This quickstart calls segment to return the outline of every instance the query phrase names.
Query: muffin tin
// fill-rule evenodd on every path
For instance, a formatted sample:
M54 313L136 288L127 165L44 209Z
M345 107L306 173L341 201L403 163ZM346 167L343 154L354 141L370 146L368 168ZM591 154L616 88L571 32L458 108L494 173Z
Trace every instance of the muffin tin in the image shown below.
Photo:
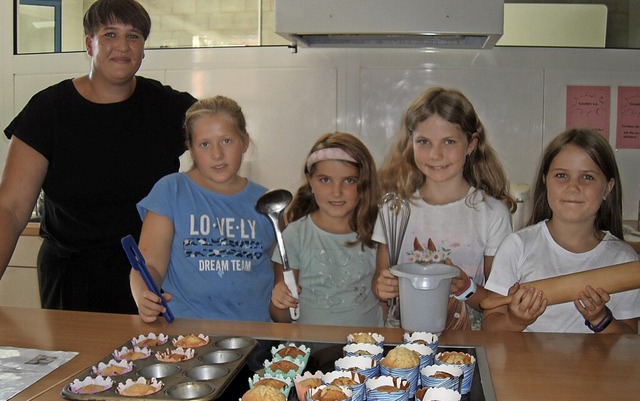
M90 394L77 394L70 390L70 382L62 390L60 395L66 399L84 401L92 400L105 401L147 401L179 400L206 401L218 398L244 366L258 344L256 340L250 337L216 336L209 335L209 344L192 349L196 352L193 358L178 362L162 362L155 358L156 352L162 352L175 349L171 342L172 336L165 344L148 348L152 355L146 358L133 361L133 368L131 372L120 376L111 376L115 384L109 389L100 393ZM154 377L163 383L162 389L155 394L144 396L126 396L118 394L116 390L119 383L125 383L127 379L136 380L141 377L149 379ZM90 367L77 376L77 380L82 380L88 376L97 377ZM115 357L111 353L100 361L96 361L95 366L102 362L106 364ZM131 340L114 350L124 347L133 348Z

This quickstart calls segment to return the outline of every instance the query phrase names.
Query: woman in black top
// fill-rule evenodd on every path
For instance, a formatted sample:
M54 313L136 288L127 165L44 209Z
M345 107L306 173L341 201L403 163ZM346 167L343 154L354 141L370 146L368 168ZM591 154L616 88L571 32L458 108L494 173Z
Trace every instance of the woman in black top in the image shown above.
M147 194L158 179L179 169L179 157L185 149L182 127L185 111L196 99L186 92L179 92L156 81L136 75L144 57L144 45L150 31L151 21L145 9L134 0L97 0L84 16L85 41L91 64L89 74L63 81L36 94L4 131L11 140L0 188L0 276L5 270L20 234L26 225L41 188L45 195L45 209L40 233L44 240L38 258L38 274L42 307L46 308L125 313L138 313L129 288L130 266L119 240L128 233L138 238L142 224L134 205Z

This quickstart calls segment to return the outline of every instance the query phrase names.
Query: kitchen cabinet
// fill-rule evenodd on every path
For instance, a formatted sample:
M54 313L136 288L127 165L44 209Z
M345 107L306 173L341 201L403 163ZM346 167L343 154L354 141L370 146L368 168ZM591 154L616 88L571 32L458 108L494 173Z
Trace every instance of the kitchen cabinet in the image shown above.
M35 236L27 236L23 235L19 239L14 253L4 274L0 280L0 306L7 306L40 308L40 299L38 285L36 264L38 251L42 243L42 238Z

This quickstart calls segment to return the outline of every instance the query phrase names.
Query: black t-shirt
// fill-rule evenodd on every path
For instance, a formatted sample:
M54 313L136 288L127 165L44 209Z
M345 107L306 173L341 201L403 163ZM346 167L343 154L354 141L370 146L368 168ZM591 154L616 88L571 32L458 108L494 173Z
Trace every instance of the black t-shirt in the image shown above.
M45 211L40 233L57 245L70 251L81 251L114 244L127 234L139 236L141 220L134 205L148 193L159 178L179 169L179 156L186 150L182 126L186 109L196 101L189 93L176 91L160 82L142 77L136 77L137 84L133 95L125 101L111 104L98 104L88 101L77 92L71 80L65 80L36 94L5 130L7 137L16 136L47 158L49 164L43 187L45 195Z

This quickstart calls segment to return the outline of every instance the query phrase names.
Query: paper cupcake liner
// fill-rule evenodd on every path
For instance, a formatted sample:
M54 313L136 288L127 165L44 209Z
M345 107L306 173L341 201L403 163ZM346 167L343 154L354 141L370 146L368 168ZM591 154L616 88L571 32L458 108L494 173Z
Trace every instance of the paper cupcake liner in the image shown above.
M137 337L132 338L131 342L132 346L145 347L152 347L164 345L168 340L168 336L162 333L158 335L154 333L150 333L147 335L141 335Z
M126 395L122 393L131 387L137 384L144 384L149 385L153 392L149 394L144 394L147 396L156 393L161 390L163 386L163 381L158 381L155 377L148 380L142 377L135 381L131 379L127 379L125 383L119 383L116 390L117 394L122 395ZM131 397L137 397L136 395Z
M397 377L383 375L369 379L365 382L366 388L366 397L367 401L407 401L409 398L409 388L410 384L405 380ZM398 388L399 391L388 393L390 392L379 391L375 389L384 385L390 385Z
M405 380L409 383L409 398L413 398L417 389L418 385L419 371L419 366L414 368L402 369L397 369L389 368L383 365L380 365L380 374L383 376L391 376L401 378Z
M381 347L385 347L384 346L385 337L380 334L371 332L365 333L360 332L362 333L353 333L348 335L347 338L347 344L356 343L362 343L361 341L357 341L357 339L358 335L363 334L367 334L372 337L375 342L375 344Z
M468 394L471 390L476 361L475 357L471 356L471 364L467 365L463 364L460 365L444 363L438 359L440 354L436 354L434 360L434 364L439 365L446 365L457 366L461 368L463 373L462 381L461 386L461 394Z
M289 357L285 357L278 360L264 360L263 364L265 371L265 373L273 375L279 374L285 377L291 378L292 380L298 375L302 374L304 367L299 365L294 358ZM269 366L275 362L283 361L284 360L289 361L295 364L298 368L285 373L281 370L274 370Z
M102 376L111 376L109 377L120 376L126 374L132 371L133 367L133 363L129 361L125 360L117 361L115 359L111 359L108 363L101 362L96 366L92 366L92 372L97 375ZM104 374L108 371L110 367L117 367L123 370L121 373L117 373L114 371Z
M321 385L321 386L314 388L308 390L305 396L305 400L308 401L312 401L312 397L316 392L321 391L325 388L329 386L325 385ZM341 388L344 393L348 398L343 401L353 401L352 394L353 396L353 394L352 390L346 387L342 386L337 386Z
M318 370L314 373L307 371L301 375L297 375L294 379L294 384L298 400L302 401L306 399L306 393L308 388L302 386L300 383L306 379L315 378L322 380L323 372Z
M351 343L344 346L343 349L344 356L369 356L378 361L379 362L383 358L384 348L381 346L375 344L361 343Z
M363 356L348 356L336 360L334 364L336 370L349 371L355 369L355 371L362 374L368 379L379 375L379 365L375 358Z
M264 375L253 374L255 375L248 379L250 389L253 388L255 384L264 378L274 379L283 382L284 386L280 390L284 395L286 399L288 399L290 391L293 385L293 380L289 377L285 377L279 374L274 374L264 373Z
M432 333L424 332L414 332L412 333L405 333L403 336L403 343L423 343L429 346L436 354L438 346L439 342L439 338L438 335Z
M416 397L416 401L460 401L462 396L459 392L450 389L440 388L429 388L425 393L421 399Z
M113 385L114 381L109 377L98 376L94 378L90 376L86 376L83 380L75 379L69 386L70 391L76 394L85 394L81 392L83 387L93 385L95 391L87 392L87 394L95 394L103 392L110 389Z
M460 379L463 375L463 371L461 367L456 365L448 365L430 365L420 370L421 384L422 387L443 388L451 389L457 391L460 387ZM448 378L435 378L431 376L438 371L443 371L451 374L454 377Z
M297 348L301 351L305 353L305 355L296 357L294 359L299 366L306 367L309 358L312 350L304 345L297 346L295 343L289 343L287 344L281 344L277 347L272 347L271 352L273 360L276 361L286 358L281 356L276 353L284 348L291 346Z
M341 377L346 377L350 378L358 383L358 384L348 386L344 386L352 390L352 401L364 401L366 396L366 390L365 383L366 379L365 376L357 372L347 371L341 371L337 370L337 371L328 372L322 375L322 379L325 385L330 385L335 380Z

